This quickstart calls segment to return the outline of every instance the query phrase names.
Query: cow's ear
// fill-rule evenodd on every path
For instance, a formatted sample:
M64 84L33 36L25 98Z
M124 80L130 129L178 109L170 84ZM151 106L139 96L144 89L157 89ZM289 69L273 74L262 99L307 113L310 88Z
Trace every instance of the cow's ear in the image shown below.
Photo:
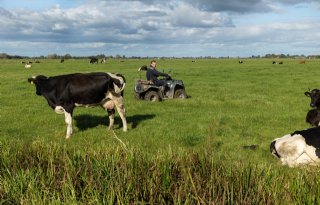
M308 97L310 97L310 94L312 93L308 92L303 93Z

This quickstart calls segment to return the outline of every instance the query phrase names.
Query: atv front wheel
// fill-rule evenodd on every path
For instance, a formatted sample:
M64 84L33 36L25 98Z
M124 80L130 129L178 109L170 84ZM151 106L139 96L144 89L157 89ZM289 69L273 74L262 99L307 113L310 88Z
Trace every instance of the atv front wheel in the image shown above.
M158 93L159 92L154 91L150 91L146 93L144 99L147 101L156 102L160 101L160 97Z
M186 99L187 97L186 93L184 89L177 89L174 94L174 98Z

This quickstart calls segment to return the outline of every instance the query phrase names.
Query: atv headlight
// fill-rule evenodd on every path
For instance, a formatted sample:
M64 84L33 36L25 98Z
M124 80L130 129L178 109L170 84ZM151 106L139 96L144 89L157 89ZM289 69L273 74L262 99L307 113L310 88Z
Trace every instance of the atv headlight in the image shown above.
M138 92L143 92L143 85L139 84L135 86L135 91Z

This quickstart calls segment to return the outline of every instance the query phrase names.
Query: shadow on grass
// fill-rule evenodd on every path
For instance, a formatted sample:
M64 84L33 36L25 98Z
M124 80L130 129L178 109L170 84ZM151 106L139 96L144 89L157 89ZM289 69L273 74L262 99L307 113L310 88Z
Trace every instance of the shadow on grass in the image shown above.
M85 114L84 115L80 115L74 116L75 124L78 128L78 129L83 131L92 128L102 125L108 126L109 124L109 120L108 116L96 116ZM130 116L126 117L128 125L132 124L132 129L136 128L140 122L154 118L156 116L153 114L148 114L144 115L138 115ZM117 127L122 127L122 122L120 117L115 117L115 120L114 125Z

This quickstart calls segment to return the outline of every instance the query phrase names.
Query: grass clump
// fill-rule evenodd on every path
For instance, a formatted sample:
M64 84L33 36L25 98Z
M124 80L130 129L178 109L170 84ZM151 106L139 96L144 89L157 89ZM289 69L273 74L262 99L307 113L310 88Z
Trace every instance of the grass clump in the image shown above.
M320 181L316 175L309 176L310 170L303 169L292 172L277 166L267 165L255 165L244 161L230 162L227 156L223 158L216 158L214 152L195 152L194 150L174 152L170 148L160 151L155 155L149 155L142 152L138 149L130 149L126 150L121 147L84 152L73 150L54 144L44 144L40 142L35 142L28 144L19 144L12 148L2 149L0 156L0 203L7 204L28 204L37 203L50 204L54 203L63 204L280 204L285 204L310 202L316 202L319 198L317 194L319 189L311 190Z

